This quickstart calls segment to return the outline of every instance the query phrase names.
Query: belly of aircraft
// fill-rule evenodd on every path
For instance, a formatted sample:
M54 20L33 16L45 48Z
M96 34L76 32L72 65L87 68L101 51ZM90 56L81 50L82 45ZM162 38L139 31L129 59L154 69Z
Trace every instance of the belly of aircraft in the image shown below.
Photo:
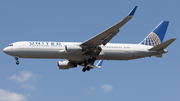
M105 60L129 60L134 59L141 58L153 55L154 54L144 51L146 52L132 51L104 51L102 55L101 53L100 56L98 56L99 61L100 59Z

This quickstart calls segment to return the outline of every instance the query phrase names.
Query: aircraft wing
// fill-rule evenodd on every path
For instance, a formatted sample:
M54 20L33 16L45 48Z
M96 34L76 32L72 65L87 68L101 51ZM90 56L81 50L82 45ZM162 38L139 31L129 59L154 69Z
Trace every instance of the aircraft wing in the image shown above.
M121 21L108 29L97 35L82 43L81 46L95 47L102 44L105 45L119 32L119 28L120 28L132 18L137 8L137 6L135 6L127 16Z

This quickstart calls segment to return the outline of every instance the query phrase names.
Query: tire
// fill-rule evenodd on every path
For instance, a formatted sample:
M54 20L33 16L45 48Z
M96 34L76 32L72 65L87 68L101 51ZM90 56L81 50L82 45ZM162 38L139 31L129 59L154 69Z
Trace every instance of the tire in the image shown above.
M87 67L86 70L88 71L92 68L89 67Z
M19 61L18 62L17 60L16 65L19 65Z
M86 68L83 68L82 71L85 72L86 72Z

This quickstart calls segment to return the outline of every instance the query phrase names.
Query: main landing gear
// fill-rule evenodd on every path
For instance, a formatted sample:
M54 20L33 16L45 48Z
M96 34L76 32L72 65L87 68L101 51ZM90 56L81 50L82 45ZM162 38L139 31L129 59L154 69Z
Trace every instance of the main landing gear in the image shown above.
M85 67L81 70L84 72L86 72L86 69L88 71L92 68L88 66L89 67Z
M102 49L100 49L102 48L98 46L96 47L92 48L94 47L90 47L88 52L85 53L85 54L90 56L91 57L87 59L84 63L84 68L81 70L84 72L86 72L86 69L88 71L93 67L89 67L92 66L93 65L96 59L96 58L100 53ZM84 48L83 50L85 50ZM89 64L90 66L88 66Z
M88 63L93 64L96 59L96 57L92 57L88 59Z
M86 70L88 71L92 68L86 65L88 64L93 65L96 59L96 57L90 57L87 62L84 63L84 68L81 70L84 72L86 72Z
M16 63L16 65L19 65L20 62L18 61L18 57L15 57Z

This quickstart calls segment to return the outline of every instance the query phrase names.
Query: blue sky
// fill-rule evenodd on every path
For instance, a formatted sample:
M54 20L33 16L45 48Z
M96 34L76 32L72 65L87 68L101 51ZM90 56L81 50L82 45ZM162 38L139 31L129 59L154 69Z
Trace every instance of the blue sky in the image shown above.
M1 63L0 70L0 101L79 101L83 100L88 101L154 101L180 101L180 63L179 59L180 55L179 38L180 37L179 32L180 15L179 11L180 7L180 0L149 0L151 1L143 0L130 0L126 1L118 0L103 0L99 1L71 0L66 1L54 0L33 0L29 1L21 0L0 0L0 13L1 11L0 22L1 44L0 59ZM108 28L123 19L136 4L138 6L137 10L133 18L125 25L121 29L117 36L110 41L113 43L140 43L161 21L165 20L170 21L170 23L166 34L164 40L167 40L171 38L177 38L177 40L166 49L170 52L163 55L163 58L159 58L153 57L127 61L104 61L103 65L101 69L94 69L89 72L84 73L81 71L82 67L80 67L68 70L57 70L57 63L58 59L20 59L20 65L16 66L14 58L3 53L2 49L12 42L21 41L50 41L73 42L82 42L90 38Z

